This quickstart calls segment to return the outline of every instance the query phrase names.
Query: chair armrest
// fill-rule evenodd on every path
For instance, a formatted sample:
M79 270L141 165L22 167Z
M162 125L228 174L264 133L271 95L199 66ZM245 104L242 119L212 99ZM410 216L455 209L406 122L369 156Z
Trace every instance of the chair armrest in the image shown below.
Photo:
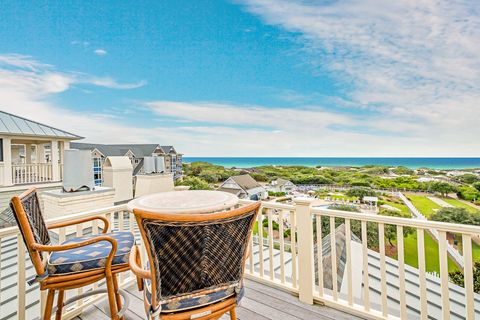
M129 258L129 262L131 270L137 277L145 279L151 279L151 275L150 271L143 269L140 264L140 253L137 245L134 245L130 253Z
M117 250L117 241L113 237L107 236L98 236L96 237L79 242L67 244L59 245L45 245L34 243L31 246L33 250L49 252L55 252L68 250L72 249L86 246L95 243L103 241L107 241L111 243L112 247L106 261L105 269L110 269L112 264L113 259Z
M109 220L102 216L91 216L93 217L82 218L65 222L57 223L52 224L47 226L48 229L54 229L69 226L86 222L96 220L102 220L104 224L104 229L103 227L102 233L107 233L107 232L109 228Z

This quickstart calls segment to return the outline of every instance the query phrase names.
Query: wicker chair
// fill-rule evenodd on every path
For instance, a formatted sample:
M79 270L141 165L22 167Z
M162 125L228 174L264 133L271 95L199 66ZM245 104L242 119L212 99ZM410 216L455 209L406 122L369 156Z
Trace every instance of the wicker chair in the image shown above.
M140 265L139 249L134 245L130 257L130 266L137 279L143 278L143 282L138 283L139 289L144 291L144 302L148 319L176 320L191 319L201 320L218 319L228 311L232 320L236 319L235 309L243 294L243 275L251 232L261 204L257 202L231 211L207 214L184 214L151 213L140 210L133 210L144 242L148 257L148 262L144 270Z
M112 320L123 319L123 313L128 304L127 296L119 290L116 275L117 273L129 270L129 255L134 242L133 234L128 232L108 233L109 223L107 219L101 216L90 217L46 226L42 215L36 190L32 188L22 194L11 199L10 206L13 212L36 272L37 276L30 284L38 282L41 290L48 290L47 299L43 319L51 319L52 312L56 312L56 320L61 320L63 306L85 297L101 293L107 293ZM59 245L52 245L48 230L82 223L98 219L104 222L103 234L69 239ZM93 290L65 301L65 290L79 288L103 279L106 279L106 289ZM57 307L53 309L54 295L58 290ZM43 252L48 253L47 259L43 259ZM122 309L121 295L124 299L124 306Z

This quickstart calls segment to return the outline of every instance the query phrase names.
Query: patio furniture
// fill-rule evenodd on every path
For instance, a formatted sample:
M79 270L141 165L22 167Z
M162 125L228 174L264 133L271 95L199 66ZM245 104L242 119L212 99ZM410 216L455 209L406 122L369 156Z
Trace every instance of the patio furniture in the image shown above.
M235 309L243 294L243 275L252 229L260 207L260 201L234 210L221 212L188 214L174 213L154 213L137 209L133 209L144 243L148 258L148 262L144 270L140 264L140 256L137 246L133 247L130 257L131 271L144 282L138 283L139 289L144 291L144 302L148 319L175 320L195 319L199 320L218 319L228 311L232 320L236 319Z
M154 213L166 213L185 214L208 213L228 210L235 207L238 203L239 199L236 195L229 193L220 191L200 190L184 190L180 191L161 192L147 195L132 200L126 205L130 211L137 209Z
M123 319L123 314L128 304L127 295L119 291L116 274L129 270L129 255L134 242L134 235L129 232L108 233L109 223L107 219L101 216L95 216L46 226L43 218L35 188L31 188L19 196L15 196L11 199L10 206L13 212L37 275L35 279L28 284L38 282L41 290L48 290L47 299L43 319L51 319L52 312L56 312L56 320L61 319L63 307L74 301L93 295L101 293L107 293L112 320ZM95 220L100 220L104 223L102 234L71 238L59 245L52 245L48 230L83 223ZM79 288L96 282L105 279L107 289L92 290L65 301L65 290ZM58 290L57 307L53 308L54 297ZM121 295L124 299L124 307L122 308ZM44 253L48 254L44 260Z

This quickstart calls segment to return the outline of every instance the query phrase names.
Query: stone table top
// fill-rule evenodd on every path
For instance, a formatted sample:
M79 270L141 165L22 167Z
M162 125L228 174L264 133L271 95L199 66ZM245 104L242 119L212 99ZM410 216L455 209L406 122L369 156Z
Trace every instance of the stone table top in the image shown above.
M127 204L128 210L139 209L150 212L161 213L174 213L185 214L208 213L219 211L227 210L235 206L239 201L237 196L230 193L218 191L196 190L188 190L186 191L176 191L156 193L144 196L132 200Z

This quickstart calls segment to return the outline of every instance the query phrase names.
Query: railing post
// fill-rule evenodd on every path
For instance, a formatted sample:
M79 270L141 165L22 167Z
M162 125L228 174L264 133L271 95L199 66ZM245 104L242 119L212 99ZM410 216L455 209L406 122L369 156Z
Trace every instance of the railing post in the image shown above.
M310 206L313 200L310 198L296 198L294 199L296 210L297 233L298 241L298 275L299 297L300 301L309 304L313 304L314 283L314 261L313 222L310 210ZM292 237L296 232L292 229Z

